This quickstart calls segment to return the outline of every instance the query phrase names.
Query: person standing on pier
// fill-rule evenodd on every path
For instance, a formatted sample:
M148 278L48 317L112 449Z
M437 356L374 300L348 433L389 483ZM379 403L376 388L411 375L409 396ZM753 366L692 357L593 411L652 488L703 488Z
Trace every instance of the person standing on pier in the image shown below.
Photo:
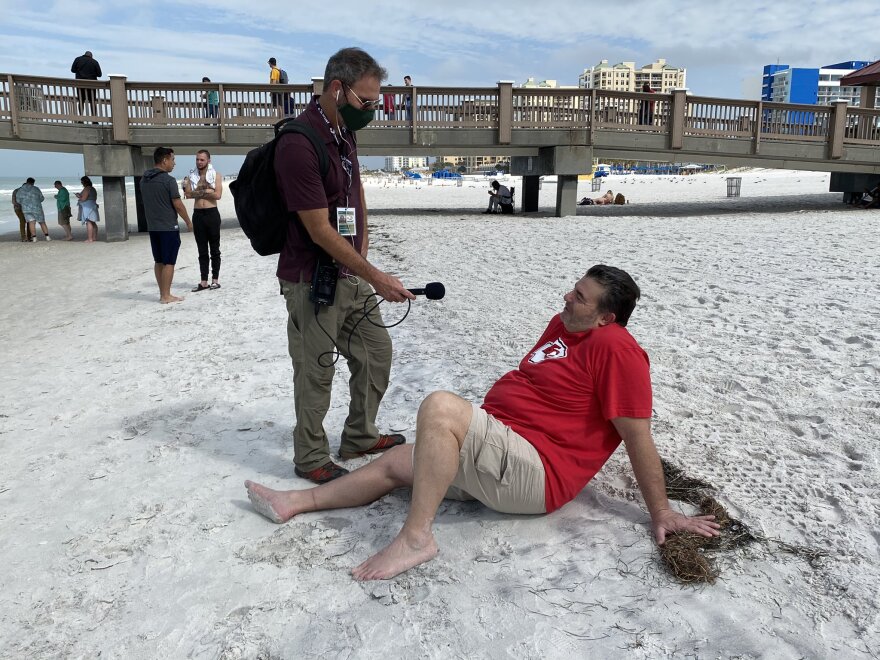
M172 296L171 289L175 266L181 242L179 231L178 216L183 219L189 232L194 229L185 206L181 200L177 182L170 174L176 164L173 148L157 147L154 152L154 167L145 171L140 184L154 261L154 271L160 294L160 303L164 304L182 301L182 297Z
M276 58L272 57L267 62L270 68L270 75L269 84L287 85L289 83L288 74L284 70L277 66L277 62ZM282 109L284 116L288 116L291 112L291 103L289 93L286 92L282 93L273 93L271 96L273 106Z
M408 94L403 96L403 103L406 121L412 121L412 94ZM412 87L412 81L411 76L405 74L404 79L404 85L407 87Z
M206 117L216 119L219 115L219 90L210 90L202 93L202 97L205 101ZM202 77L202 83L211 83L211 80L207 77Z
M192 218L194 235L198 250L201 281L192 291L196 292L208 289L220 289L219 274L221 261L220 242L220 231L221 219L217 206L223 192L222 175L212 167L210 153L203 149L196 152L196 167L191 170L184 182L184 194L186 198L195 200ZM212 282L208 285L209 262L211 267Z
M97 80L103 75L98 61L94 59L91 51L87 51L82 55L74 59L71 69L71 72L75 74L75 79L82 80ZM92 114L96 114L95 99L95 90L90 88L79 88L78 92L80 104L80 110L81 114L85 115L85 107L88 103Z
M652 100L639 100L638 119L638 123L641 125L653 125L655 102ZM642 87L642 92L651 94L655 93L649 83L645 82Z

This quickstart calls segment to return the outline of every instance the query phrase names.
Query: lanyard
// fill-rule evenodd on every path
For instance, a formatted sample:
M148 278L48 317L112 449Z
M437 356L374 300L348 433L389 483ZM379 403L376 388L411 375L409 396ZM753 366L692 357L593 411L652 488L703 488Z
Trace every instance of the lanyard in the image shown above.
M353 183L353 164L349 157L352 152L351 145L341 132L338 134L326 115L317 98L315 102L320 115L329 129L336 143L341 163L347 177L348 184L345 193L345 206L349 207L349 199L350 193ZM343 144L349 146L349 153L345 154L343 150Z

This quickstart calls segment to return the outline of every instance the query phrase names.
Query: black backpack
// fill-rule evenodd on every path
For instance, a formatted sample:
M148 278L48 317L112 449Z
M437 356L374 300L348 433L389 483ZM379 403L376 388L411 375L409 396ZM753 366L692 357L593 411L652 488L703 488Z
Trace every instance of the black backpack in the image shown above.
M326 178L329 168L329 158L325 144L319 135L308 125L291 118L276 123L274 139L248 153L236 179L229 186L234 198L235 212L242 229L249 239L254 250L263 257L281 252L286 242L288 223L291 219L276 184L274 161L276 144L282 135L288 133L299 133L305 135L311 142L318 158L322 180ZM304 228L300 226L300 231L305 232Z
M279 69L280 73L279 85L280 84L281 84L285 85L289 83L289 80L288 75L286 71L282 69Z

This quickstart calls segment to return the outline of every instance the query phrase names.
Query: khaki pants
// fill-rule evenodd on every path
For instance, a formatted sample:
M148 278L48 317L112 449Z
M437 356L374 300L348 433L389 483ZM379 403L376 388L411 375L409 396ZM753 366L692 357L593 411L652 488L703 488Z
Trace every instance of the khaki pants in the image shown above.
M392 353L391 341L387 330L362 319L365 301L369 300L368 308L377 301L370 286L353 278L338 280L334 306L319 306L316 320L314 303L309 301L310 283L293 283L279 279L288 312L288 350L293 364L296 425L294 429L294 463L304 472L318 467L330 460L328 439L322 423L331 402L331 388L335 367L329 364L333 347L329 334L346 360L351 374L349 381L349 412L341 436L341 448L345 450L362 451L370 448L377 442L379 433L375 423L378 409L389 382ZM377 308L368 315L378 325L384 324ZM356 323L356 327L349 346L349 336Z
M539 454L531 443L478 406L473 405L472 419L459 454L459 469L445 496L448 499L465 500L477 500L492 509L503 513L530 514L545 513L545 471Z

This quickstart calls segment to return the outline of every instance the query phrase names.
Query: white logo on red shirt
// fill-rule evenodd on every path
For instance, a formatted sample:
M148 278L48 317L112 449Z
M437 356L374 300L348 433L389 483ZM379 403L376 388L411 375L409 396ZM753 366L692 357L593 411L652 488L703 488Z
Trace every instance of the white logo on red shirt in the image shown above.
M551 359L561 359L567 357L567 347L561 338L559 338L551 342L546 343L530 355L528 362L535 364Z

